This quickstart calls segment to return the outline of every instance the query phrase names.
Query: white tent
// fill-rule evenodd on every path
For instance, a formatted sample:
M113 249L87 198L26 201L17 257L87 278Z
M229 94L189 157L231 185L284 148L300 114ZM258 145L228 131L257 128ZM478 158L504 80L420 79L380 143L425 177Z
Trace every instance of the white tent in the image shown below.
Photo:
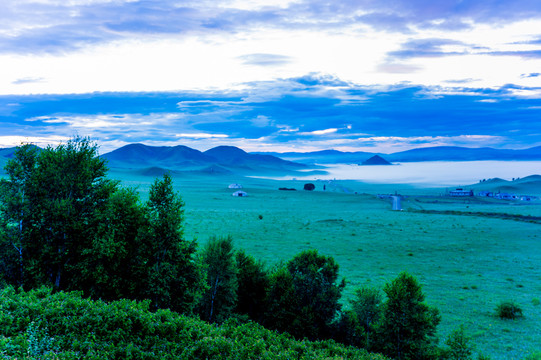
M241 189L243 188L241 184L235 183L234 184L230 184L228 187L228 188L233 189Z
M241 197L245 197L249 195L246 192L242 191L237 191L232 194L232 196Z

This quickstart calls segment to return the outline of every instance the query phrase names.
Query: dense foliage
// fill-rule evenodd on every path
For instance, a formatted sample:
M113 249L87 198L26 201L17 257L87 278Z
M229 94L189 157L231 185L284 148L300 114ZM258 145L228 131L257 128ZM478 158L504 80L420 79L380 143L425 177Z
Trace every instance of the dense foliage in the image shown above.
M3 358L52 359L245 359L343 359L376 360L384 357L351 347L340 345L332 341L311 342L295 340L287 335L267 330L253 322L239 325L229 321L219 327L166 310L149 311L150 301L139 302L124 300L109 303L82 298L80 293L51 292L47 287L27 292L21 292L9 287L2 290L0 294L0 353Z

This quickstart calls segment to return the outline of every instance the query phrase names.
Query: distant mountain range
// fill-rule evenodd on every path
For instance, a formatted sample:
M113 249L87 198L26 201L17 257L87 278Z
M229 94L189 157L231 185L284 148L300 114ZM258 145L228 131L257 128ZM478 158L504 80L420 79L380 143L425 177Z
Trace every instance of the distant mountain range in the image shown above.
M345 163L361 164L376 156L392 163L403 162L443 161L514 160L520 161L535 160L541 160L541 146L522 150L511 150L487 148L442 147L434 147L422 148L388 154L364 152L343 152L335 150L302 153L298 152L278 153L266 152L248 153L241 149L231 146L219 146L203 152L181 145L170 147L165 146L159 147L136 144L130 144L101 156L107 160L109 168L131 169L144 175L158 175L167 171L221 175L226 174L252 175L279 174L298 174L308 175L321 173L314 164L322 164ZM0 174L7 162L13 155L14 148L0 149ZM312 173L306 172L312 168Z
M280 159L271 155L251 154L232 146L219 146L203 152L182 145L171 147L156 147L139 144L130 144L101 156L107 160L110 168L132 169L144 175L154 175L169 171L181 171L195 174L199 173L219 175L226 174L235 174L248 175L278 173L295 173L299 171L308 169L308 165Z
M469 161L492 160L499 160L503 161L520 160L524 161L531 160L541 160L541 146L520 150L495 149L491 148L473 148L442 146L434 147L420 148L388 154L364 152L343 152L335 150L329 150L314 152L301 153L297 152L279 153L268 153L260 152L257 154L267 154L277 156L287 160L301 162L307 164L357 163L360 164L373 156L378 155L384 159L391 162L411 162L434 161Z

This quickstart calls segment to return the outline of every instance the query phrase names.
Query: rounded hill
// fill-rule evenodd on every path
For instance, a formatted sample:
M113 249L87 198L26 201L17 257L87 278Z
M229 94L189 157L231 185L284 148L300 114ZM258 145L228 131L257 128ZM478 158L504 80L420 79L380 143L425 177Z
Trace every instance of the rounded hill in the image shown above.
M370 158L362 162L362 165L392 165L392 164L380 156L379 155L375 155Z

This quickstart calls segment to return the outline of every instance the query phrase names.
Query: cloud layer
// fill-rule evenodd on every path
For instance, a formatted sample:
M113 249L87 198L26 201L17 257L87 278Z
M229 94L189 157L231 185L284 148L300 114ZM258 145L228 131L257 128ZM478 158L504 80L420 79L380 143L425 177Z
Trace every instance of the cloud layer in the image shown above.
M341 80L313 75L299 78L285 79L278 83L251 83L249 90L224 92L146 93L103 93L75 95L6 96L0 97L0 131L12 141L17 134L30 134L34 137L44 138L51 134L65 138L77 134L99 139L104 151L127 143L140 142L151 144L184 144L204 150L224 143L237 145L249 150L296 149L301 151L331 148L345 150L370 149L389 152L430 145L457 145L475 147L485 146L522 148L541 144L539 122L540 97L528 94L539 94L541 89L509 86L496 89L452 88L432 88L403 85L387 87L345 86Z
M532 0L486 0L468 1L396 0L391 2L368 0L245 0L22 0L0 2L0 117L0 147L25 139L56 142L76 134L92 136L109 149L132 141L159 144L185 144L204 149L224 142L250 149L317 150L330 147L344 150L373 149L392 151L418 146L443 145L526 147L541 144L540 104L541 92L541 2Z

